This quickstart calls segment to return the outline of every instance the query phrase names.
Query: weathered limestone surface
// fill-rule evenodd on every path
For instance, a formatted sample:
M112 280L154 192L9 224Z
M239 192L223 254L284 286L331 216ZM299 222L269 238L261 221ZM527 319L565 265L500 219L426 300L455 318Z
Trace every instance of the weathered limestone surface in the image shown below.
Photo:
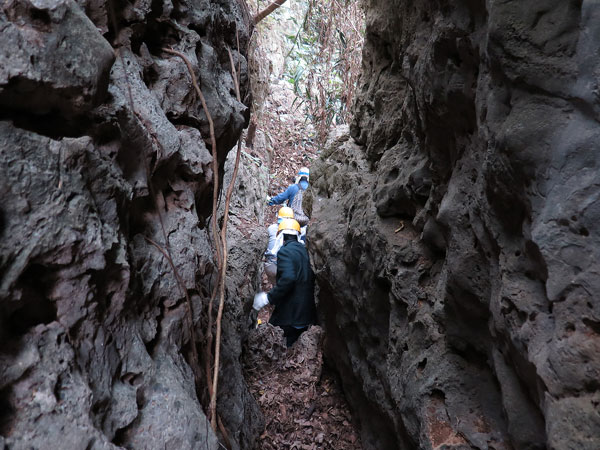
M148 1L122 2L54 0L14 0L0 7L0 280L0 449L44 448L93 449L125 448L215 449L220 447L203 411L207 403L205 379L195 385L190 363L190 317L185 298L165 257L149 240L166 248L164 234L168 235L173 261L193 302L193 322L201 356L205 344L206 306L216 278L209 227L214 176L207 121L183 60L160 50L167 47L183 52L191 61L213 117L218 146L219 177L224 178L226 156L248 121L248 107L236 100L227 49L241 69L242 97L246 97L248 87L246 59L250 22L242 3L234 0ZM252 226L235 227L243 213L240 208L263 202L266 184L242 166L239 183L244 186L243 195L234 200L230 238L230 273L225 311L219 411L234 448L252 448L263 419L245 385L239 361L248 311L241 307L258 285L257 266L263 243ZM108 6L115 8L113 21Z
M364 448L600 449L600 201L600 151L600 115L599 82L600 8L598 2L546 0L537 2L475 1L439 2L391 0L369 0L367 7L367 31L361 90L350 130L334 135L312 173L314 223L309 232L310 248L318 279L320 311L327 338L327 356L339 370L362 431Z

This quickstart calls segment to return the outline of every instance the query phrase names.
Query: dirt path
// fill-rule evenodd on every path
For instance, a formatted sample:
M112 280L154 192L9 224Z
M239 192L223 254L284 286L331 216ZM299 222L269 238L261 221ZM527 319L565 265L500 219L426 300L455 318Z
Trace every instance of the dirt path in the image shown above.
M299 450L326 449L360 449L361 445L357 434L352 425L350 413L338 381L333 373L323 366L322 348L323 330L317 326L310 327L290 349L286 349L282 330L267 323L269 311L261 312L261 324L251 333L244 363L246 377L251 391L257 400L265 417L266 428L259 440L258 449L265 450L295 449Z

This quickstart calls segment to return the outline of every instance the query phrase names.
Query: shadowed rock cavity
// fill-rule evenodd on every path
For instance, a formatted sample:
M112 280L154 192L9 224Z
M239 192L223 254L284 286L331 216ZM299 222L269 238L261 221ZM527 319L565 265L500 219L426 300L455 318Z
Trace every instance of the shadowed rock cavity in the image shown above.
M189 363L193 344L203 356L206 307L216 276L208 228L214 179L207 118L192 87L185 62L160 50L168 47L182 52L191 60L213 118L218 149L218 177L230 179L225 170L226 155L247 123L248 107L236 100L227 49L241 68L242 98L248 98L246 53L251 23L242 3L235 1L135 2L16 0L0 8L0 214L0 447L92 449L131 448L215 449L221 446L206 419L207 389L203 371L196 385ZM263 245L253 228L238 230L241 205L255 205L266 196L266 184L242 167L243 196L233 199L230 264L224 322L219 410L233 448L251 448L261 430L262 416L244 383L239 362L247 315L241 305L258 286L257 261ZM190 342L190 317L185 298L165 257L148 239L166 248L164 234L169 236L170 252L193 306L192 318L198 343Z
M313 219L308 240L319 284L320 312L326 332L326 355L342 375L346 392L360 426L364 448L595 449L600 447L600 348L598 291L600 287L599 185L600 102L597 97L600 62L594 56L600 41L600 11L595 2L545 0L537 3L482 1L435 2L379 1L367 1L367 25L361 85L351 128L335 132L311 172Z

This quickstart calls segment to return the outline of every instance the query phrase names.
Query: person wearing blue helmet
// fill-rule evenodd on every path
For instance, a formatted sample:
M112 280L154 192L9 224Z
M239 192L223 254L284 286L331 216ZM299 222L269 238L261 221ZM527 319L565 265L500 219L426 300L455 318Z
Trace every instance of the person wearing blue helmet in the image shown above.
M308 168L302 167L299 171L294 184L290 185L285 191L269 199L268 204L270 206L282 204L287 201L289 206L291 207L295 196L300 190L304 191L308 188L310 173Z

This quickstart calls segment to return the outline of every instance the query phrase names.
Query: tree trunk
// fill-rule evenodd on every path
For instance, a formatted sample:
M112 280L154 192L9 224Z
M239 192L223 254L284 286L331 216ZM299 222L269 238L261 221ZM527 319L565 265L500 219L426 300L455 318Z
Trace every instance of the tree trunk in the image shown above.
M248 130L246 135L246 139L245 143L248 148L253 148L255 135L256 135L257 124L255 118L255 116L253 115L248 127Z
M287 0L275 0L268 6L260 12L254 17L254 22L255 26L257 24L275 10L284 4Z

